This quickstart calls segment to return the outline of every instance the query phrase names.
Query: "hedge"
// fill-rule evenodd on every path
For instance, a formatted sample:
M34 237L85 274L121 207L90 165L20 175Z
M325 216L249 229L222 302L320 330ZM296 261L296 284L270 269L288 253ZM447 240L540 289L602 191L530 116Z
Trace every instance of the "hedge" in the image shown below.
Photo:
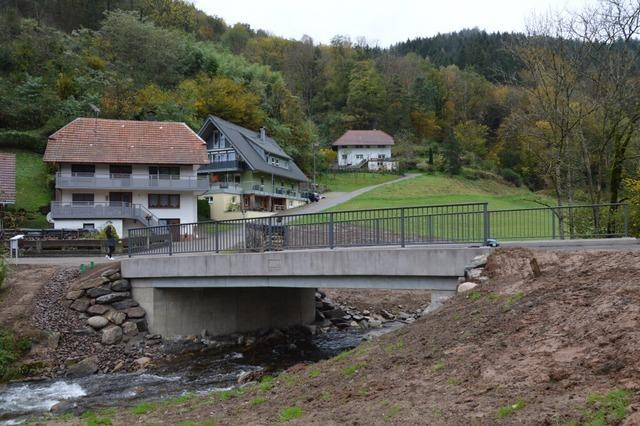
M42 137L25 132L10 130L8 131L0 131L0 149L7 149L11 148L16 149L22 149L42 154L45 150L46 144L46 140Z

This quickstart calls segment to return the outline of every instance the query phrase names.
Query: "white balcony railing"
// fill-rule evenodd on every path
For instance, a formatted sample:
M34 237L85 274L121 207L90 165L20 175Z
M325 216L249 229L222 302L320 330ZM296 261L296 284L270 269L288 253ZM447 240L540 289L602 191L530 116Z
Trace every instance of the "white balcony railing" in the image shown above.
M58 173L56 176L56 188L61 189L114 189L153 190L201 191L206 191L209 187L207 176L197 177L185 177L169 175L162 175L126 174L118 173L107 175L96 175L88 173L78 174L73 175Z
M67 219L135 219L147 226L158 226L158 218L143 205L124 202L65 202L55 201L51 203L51 216L54 220Z

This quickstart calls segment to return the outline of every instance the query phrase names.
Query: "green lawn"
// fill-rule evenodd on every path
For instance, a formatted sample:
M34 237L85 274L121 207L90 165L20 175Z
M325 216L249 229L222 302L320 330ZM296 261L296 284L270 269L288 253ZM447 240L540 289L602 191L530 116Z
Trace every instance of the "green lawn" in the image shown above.
M525 188L517 188L492 180L471 180L460 177L453 177L441 175L423 175L418 177L378 188L357 197L338 206L332 210L346 210L425 205L462 203L489 202L489 210L541 207L537 200L553 205L553 199L531 192Z
M51 200L51 193L48 182L51 178L47 173L47 169L41 154L20 150L7 150L16 154L16 209L23 209L27 211L27 217L24 227L49 227L44 216L38 212L38 209L49 204Z
M400 175L375 173L353 172L345 172L343 173L330 173L322 175L316 180L318 184L326 186L329 191L338 192L350 192L368 186L384 183L400 178Z

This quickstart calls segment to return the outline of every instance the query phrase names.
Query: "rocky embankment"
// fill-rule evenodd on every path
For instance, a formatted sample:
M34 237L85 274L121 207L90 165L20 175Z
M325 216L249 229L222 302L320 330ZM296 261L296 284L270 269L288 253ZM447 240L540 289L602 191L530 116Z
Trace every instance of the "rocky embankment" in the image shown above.
M35 325L47 333L48 338L34 349L33 354L43 360L47 368L42 372L47 376L60 376L77 377L100 372L105 373L145 368L157 354L155 347L160 341L160 336L147 334L146 313L131 296L129 282L121 277L118 267L103 271L101 274L81 277L78 271L66 270L56 273L36 298L33 321Z

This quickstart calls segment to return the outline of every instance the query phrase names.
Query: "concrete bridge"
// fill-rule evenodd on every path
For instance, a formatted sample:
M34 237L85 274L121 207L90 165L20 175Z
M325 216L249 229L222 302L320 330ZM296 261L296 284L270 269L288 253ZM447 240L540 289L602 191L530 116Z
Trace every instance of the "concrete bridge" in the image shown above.
M218 254L213 253L136 257L122 261L122 275L131 280L133 296L146 311L150 330L166 336L198 334L203 328L213 335L250 331L268 327L282 327L313 322L315 318L314 292L318 288L417 289L431 290L432 306L438 306L444 300L455 295L458 279L475 256L489 252L487 247L452 246L372 247L283 251L277 252Z

